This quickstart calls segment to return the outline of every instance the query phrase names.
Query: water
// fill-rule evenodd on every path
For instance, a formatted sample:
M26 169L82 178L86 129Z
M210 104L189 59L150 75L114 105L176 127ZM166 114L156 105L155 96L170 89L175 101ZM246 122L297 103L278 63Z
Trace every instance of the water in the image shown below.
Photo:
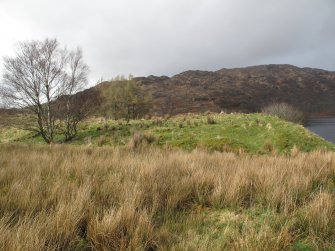
M306 127L313 132L319 135L325 139L335 144L335 117L330 117L332 118L313 118L309 120L307 125Z

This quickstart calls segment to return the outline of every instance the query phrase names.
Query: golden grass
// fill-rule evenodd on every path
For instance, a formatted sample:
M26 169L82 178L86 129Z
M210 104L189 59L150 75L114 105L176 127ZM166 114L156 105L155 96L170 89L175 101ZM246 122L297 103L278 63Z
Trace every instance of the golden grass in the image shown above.
M208 153L204 151L196 150L190 153L158 149L149 147L132 150L107 148L74 147L61 145L45 146L0 145L0 250L181 250L225 249L230 250L286 250L293 247L298 240L316 248L328 248L335 245L335 183L335 154L326 152L299 153L295 151L291 157L277 156L252 156L244 154L237 155L230 153ZM257 211L271 212L265 216ZM221 215L212 219L211 214Z

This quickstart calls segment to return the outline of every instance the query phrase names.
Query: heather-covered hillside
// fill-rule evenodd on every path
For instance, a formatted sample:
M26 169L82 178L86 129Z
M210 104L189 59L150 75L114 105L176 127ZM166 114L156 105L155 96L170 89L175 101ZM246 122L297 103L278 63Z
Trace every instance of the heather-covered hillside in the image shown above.
M309 68L300 68L290 65L262 65L243 68L229 69L222 69L214 72L206 71L187 71L176 75L170 78L165 76L161 77L152 76L135 78L147 90L152 93L154 100L153 114L174 114L192 112L217 111L225 110L232 111L253 112L258 111L268 104L279 102L286 102L292 104L309 113L335 114L335 72Z

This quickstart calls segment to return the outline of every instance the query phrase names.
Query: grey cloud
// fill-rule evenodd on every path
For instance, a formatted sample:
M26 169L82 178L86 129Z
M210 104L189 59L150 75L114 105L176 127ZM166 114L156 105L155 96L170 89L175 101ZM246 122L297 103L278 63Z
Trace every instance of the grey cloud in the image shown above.
M61 43L73 47L78 45L82 47L87 61L91 68L91 81L102 76L106 78L119 74L150 75L172 75L190 69L216 70L225 67L235 67L267 63L286 63L335 70L335 54L334 50L335 34L333 27L335 20L335 2L331 0L211 0L98 0L94 1L64 0L53 1L39 0L0 0L0 14L6 13L6 23L6 33L2 35L3 44L8 48L13 41L23 39L42 39L46 37L57 37ZM9 49L2 49L0 44L0 54L4 54Z

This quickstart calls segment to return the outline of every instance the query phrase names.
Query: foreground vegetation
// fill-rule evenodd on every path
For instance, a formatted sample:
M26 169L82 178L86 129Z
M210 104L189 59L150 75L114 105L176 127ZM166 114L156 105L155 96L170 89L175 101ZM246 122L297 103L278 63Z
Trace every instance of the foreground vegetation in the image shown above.
M1 145L0 152L0 250L184 250L334 250L335 242L335 154L330 152L292 153L290 157L278 156L252 156L244 154L237 155L232 153L209 153L199 150L187 152L147 147L131 151L119 148L104 147L98 148L94 147L9 145Z
M288 153L294 148L307 152L320 149L335 150L335 145L326 141L299 125L284 121L276 117L260 114L219 114L210 113L206 114L197 114L181 115L170 118L155 118L139 120L130 120L129 123L124 120L108 120L100 118L92 118L84 122L79 128L77 136L69 143L77 145L118 146L127 146L131 140L136 145L136 141L144 141L147 143L166 147L181 148L187 150L192 150L196 148L200 148L212 151L231 152L239 152L241 151L254 154L261 154ZM25 130L19 128L25 121L29 121L26 116L17 116L5 121L12 121L0 129L0 142L7 143L13 142L26 143L43 143L43 139L38 134ZM59 138L58 142L61 143L62 135L54 138Z

